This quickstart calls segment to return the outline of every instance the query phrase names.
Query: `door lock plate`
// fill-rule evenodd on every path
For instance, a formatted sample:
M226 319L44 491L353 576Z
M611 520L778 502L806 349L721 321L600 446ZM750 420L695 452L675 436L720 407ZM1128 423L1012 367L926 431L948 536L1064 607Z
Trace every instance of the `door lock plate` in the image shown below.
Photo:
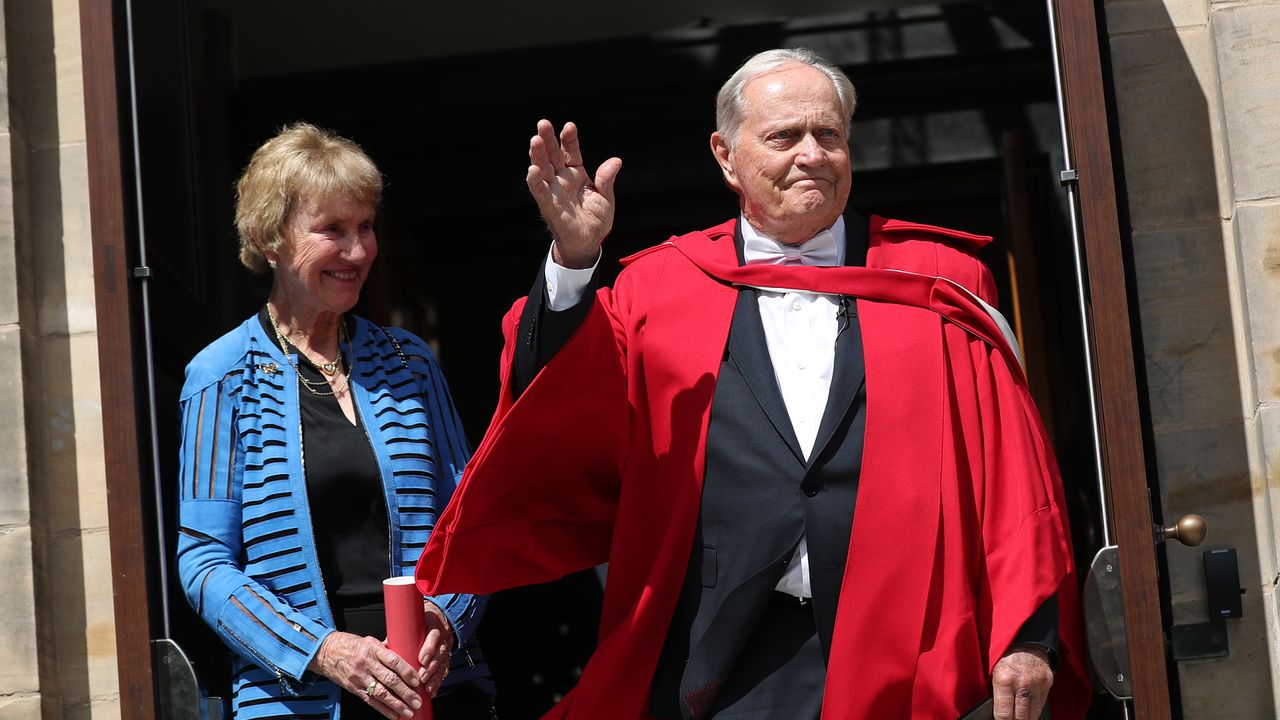
M1095 556L1086 579L1083 596L1083 611L1090 663L1099 685L1115 698L1123 700L1132 698L1132 680L1130 671L1123 600L1119 571L1118 550L1117 546L1104 546Z

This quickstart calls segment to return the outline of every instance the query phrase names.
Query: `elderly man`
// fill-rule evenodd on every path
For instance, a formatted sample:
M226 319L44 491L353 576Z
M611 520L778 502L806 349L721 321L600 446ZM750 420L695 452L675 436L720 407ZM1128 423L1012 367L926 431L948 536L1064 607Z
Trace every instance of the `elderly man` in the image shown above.
M851 179L848 136L855 91L842 72L807 50L774 50L752 57L721 89L710 149L741 204L739 219L669 240L629 258L614 287L590 292L602 242L612 226L617 157L588 176L572 122L557 135L546 120L531 141L528 183L554 240L532 293L506 317L501 400L495 420L417 567L423 591L485 592L544 580L609 561L599 646L577 685L549 718L955 718L990 696L995 718L1038 718L1053 685L1054 718L1082 717L1088 698L1079 654L1076 591L1060 481L1007 329L995 309L991 276L972 254L990 238L916 224L845 214Z

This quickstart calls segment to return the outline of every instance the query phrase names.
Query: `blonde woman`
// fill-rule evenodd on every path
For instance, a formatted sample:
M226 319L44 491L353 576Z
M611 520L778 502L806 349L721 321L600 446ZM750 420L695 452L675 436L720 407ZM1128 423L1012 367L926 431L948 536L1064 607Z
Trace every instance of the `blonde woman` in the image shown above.
M190 604L233 652L233 715L238 718L291 716L313 718L408 717L421 702L416 689L437 692L447 676L454 645L468 642L485 601L472 595L442 595L423 599L428 632L417 672L385 647L381 579L410 573L470 454L442 373L426 343L406 330L383 327L351 314L378 251L373 222L382 191L381 173L356 144L302 122L285 128L256 151L238 183L236 217L242 263L254 272L272 274L271 296L257 313L204 349L189 364L181 397L181 524L176 563ZM485 673L472 662L463 662L449 684Z

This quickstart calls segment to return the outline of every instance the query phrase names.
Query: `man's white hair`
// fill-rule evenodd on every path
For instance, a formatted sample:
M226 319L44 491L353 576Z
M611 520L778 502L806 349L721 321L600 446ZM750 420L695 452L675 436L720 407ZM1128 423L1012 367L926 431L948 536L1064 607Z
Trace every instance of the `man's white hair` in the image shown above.
M748 59L725 83L718 92L716 104L716 121L718 134L732 147L736 145L745 107L743 92L748 83L758 77L775 71L789 64L798 64L810 66L825 74L832 83L842 107L847 138L850 124L856 105L856 93L852 83L842 70L813 51L805 48L781 48L761 52Z

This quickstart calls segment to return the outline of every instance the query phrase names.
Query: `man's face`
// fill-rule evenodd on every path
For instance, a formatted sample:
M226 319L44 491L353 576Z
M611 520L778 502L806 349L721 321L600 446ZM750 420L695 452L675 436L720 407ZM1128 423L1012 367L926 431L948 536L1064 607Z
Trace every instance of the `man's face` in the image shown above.
M770 73L756 77L743 88L744 113L736 144L714 132L710 143L728 183L740 196L743 212L748 222L765 235L784 243L801 243L833 224L846 207L851 183L851 175L846 120L833 84L821 71L806 65L790 64Z

